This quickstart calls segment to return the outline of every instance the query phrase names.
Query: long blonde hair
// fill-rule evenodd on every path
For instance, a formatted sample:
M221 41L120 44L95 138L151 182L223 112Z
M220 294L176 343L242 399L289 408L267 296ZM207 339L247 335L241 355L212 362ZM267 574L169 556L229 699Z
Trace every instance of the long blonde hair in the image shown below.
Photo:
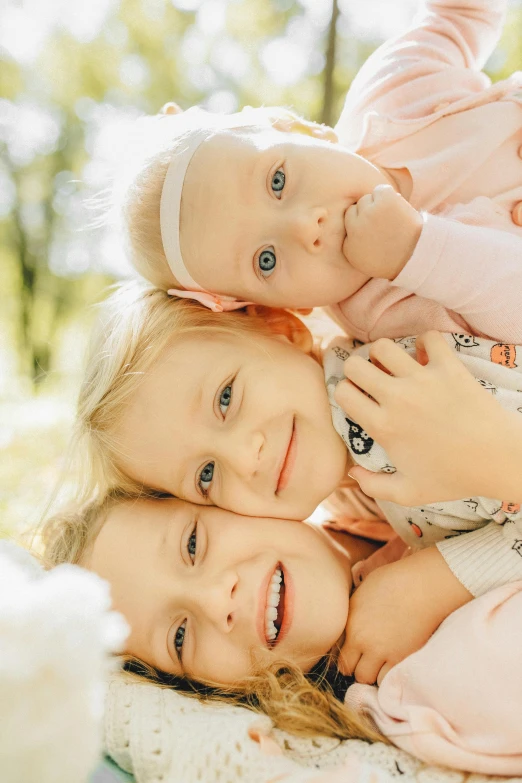
M231 687L225 687L212 683L196 682L166 674L135 658L124 656L124 664L131 677L144 679L163 687L171 687L184 692L187 696L203 700L211 700L242 705L256 712L268 715L276 727L299 736L324 736L342 739L356 738L372 741L384 741L367 719L350 710L336 698L326 679L326 670L313 682L295 665L287 661L281 661ZM68 509L47 520L42 529L43 563L49 569L63 563L80 564L90 549L113 507L125 498L125 493L114 491L102 499Z
M149 371L172 342L195 332L238 334L255 339L255 334L284 334L303 350L311 350L312 341L309 331L297 317L285 311L253 306L248 311L215 314L194 301L169 297L164 291L134 281L119 287L103 305L102 314L92 336L86 370L80 392L72 451L80 463L77 469L79 480L78 500L83 503L116 487L129 494L154 494L150 488L141 486L127 476L119 466L121 449L115 431L124 411L143 375Z
M333 141L336 137L331 128L307 121L288 109L280 107L246 107L243 111L229 115L215 115L194 107L187 112L163 113L158 115L141 118L136 122L130 152L114 189L114 207L121 217L131 261L136 270L147 280L163 290L180 286L168 266L163 247L160 225L160 200L167 170L177 150L181 149L193 130L208 127L237 132L273 127L279 130L302 133Z

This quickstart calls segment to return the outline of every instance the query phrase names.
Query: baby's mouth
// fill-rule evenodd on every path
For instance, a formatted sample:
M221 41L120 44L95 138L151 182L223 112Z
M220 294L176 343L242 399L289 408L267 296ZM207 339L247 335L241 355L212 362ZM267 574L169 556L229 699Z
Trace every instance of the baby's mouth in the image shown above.
M281 564L277 564L268 587L265 615L265 634L268 646L272 648L276 646L284 618L285 592L284 573Z

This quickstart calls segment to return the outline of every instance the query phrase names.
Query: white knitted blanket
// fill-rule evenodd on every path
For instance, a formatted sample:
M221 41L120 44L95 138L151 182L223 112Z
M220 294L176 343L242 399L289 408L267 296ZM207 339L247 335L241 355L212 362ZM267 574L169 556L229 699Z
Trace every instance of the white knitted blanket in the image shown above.
M501 778L472 774L426 765L399 749L380 743L369 744L359 740L339 741L325 738L299 739L287 733L272 729L271 721L240 707L202 703L171 690L129 680L116 673L111 679L107 696L105 720L105 743L108 754L124 769L134 775L138 783L266 783L377 783L396 780L405 783L492 783L496 781L522 781L521 778ZM249 731L254 730L266 740L260 743L250 738Z

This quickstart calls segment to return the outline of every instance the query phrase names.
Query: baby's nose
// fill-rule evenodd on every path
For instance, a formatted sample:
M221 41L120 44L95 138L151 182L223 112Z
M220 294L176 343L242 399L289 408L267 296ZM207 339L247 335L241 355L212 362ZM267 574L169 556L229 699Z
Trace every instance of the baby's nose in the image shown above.
M314 208L304 212L300 212L295 215L292 222L292 227L295 240L306 248L307 252L316 252L322 248L322 240L326 215L326 211L321 208Z

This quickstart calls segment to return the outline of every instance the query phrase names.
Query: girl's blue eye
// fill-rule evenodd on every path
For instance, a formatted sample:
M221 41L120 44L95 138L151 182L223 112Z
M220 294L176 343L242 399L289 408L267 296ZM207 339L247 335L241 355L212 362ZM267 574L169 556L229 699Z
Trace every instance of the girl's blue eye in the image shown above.
M285 184L285 179L286 179L284 171L282 169L278 169L274 174L272 178L271 185L272 190L277 198L281 198L279 194L283 191Z
M178 628L175 635L174 644L178 656L181 660L181 653L183 646L185 637L186 627L186 619Z
M262 251L259 256L258 260L258 264L261 275L266 278L270 276L274 270L276 266L276 257L274 248L270 247Z
M231 402L232 396L232 384L230 384L225 387L221 393L219 401L219 407L221 412L223 416L226 416L227 410Z
M187 550L190 558L193 563L196 555L197 543L197 523L196 523L190 536L188 540L187 546Z
M202 494L206 497L208 493L211 483L213 479L214 467L214 462L209 462L204 466L199 475L198 484L201 490Z

